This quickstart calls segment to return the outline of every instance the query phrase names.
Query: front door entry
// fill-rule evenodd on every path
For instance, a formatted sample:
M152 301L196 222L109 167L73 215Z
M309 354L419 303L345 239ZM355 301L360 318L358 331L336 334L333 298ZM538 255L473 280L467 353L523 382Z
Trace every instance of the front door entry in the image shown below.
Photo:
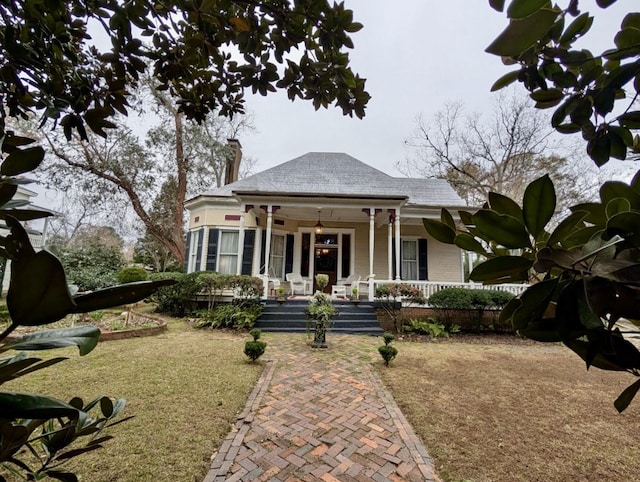
M326 293L331 293L331 286L336 284L337 280L338 254L337 245L333 246L328 246L328 245L321 248L315 247L315 274L326 274L329 278L328 284L324 291ZM316 280L314 275L314 291L317 290Z

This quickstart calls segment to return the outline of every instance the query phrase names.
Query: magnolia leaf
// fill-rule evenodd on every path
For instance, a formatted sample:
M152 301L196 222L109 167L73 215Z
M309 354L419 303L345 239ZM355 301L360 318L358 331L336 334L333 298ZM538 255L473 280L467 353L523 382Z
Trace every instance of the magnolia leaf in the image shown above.
M588 342L576 339L569 340L563 340L563 343L569 348L577 354L584 360L590 359L589 366L593 366L604 370L615 371L626 371L626 369L608 358L597 352L594 354L590 353L590 343Z
M10 209L0 213L2 217L9 215L20 221L26 221L48 217L52 216L54 215L50 211L46 211L33 209Z
M436 240L446 244L454 244L455 239L456 235L455 231L447 225L441 222L436 220L429 219L423 218L423 224L428 234Z
M504 75L494 82L490 90L492 92L499 90L509 85L518 80L521 71L520 69L510 72Z
M27 172L32 171L38 167L44 158L45 154L44 149L40 146L23 149L18 149L9 154L2 164L0 166L0 173L4 176L16 176Z
M466 251L470 251L475 252L482 255L487 255L486 251L482 244L471 235L467 233L460 233L455 238L454 244L460 248Z
M552 3L548 0L513 0L507 10L507 16L511 19L522 19L534 13L544 7L550 7Z
M519 296L521 303L519 307L515 310L511 318L513 326L515 330L521 330L527 328L530 323L540 321L548 306L558 285L558 279L556 278L537 283L531 286Z
M489 3L492 8L500 12L502 12L504 8L504 6L505 0L489 0Z
M473 220L477 229L484 234L485 239L494 241L502 246L509 249L530 247L531 243L529 236L523 224L517 219L511 216L498 214L494 211L484 209L479 211L473 216Z
M608 181L601 186L599 192L602 203L605 206L615 199L621 198L629 201L631 208L635 210L640 210L640 194L633 188L624 182L618 181Z
M605 209L605 205L600 203L583 203L570 207L571 213L583 213L583 220L588 223L596 225L602 225L606 224L607 219Z
M523 199L523 215L525 224L529 232L537 239L539 235L543 232L546 225L554 214L556 205L556 197L553 183L548 175L544 175L528 185L525 191Z
M111 307L134 303L143 299L154 293L159 287L176 284L175 280L166 279L168 280L147 281L133 282L95 291L88 294L77 296L73 299L76 305L71 310L75 313L86 313Z
M618 412L621 413L627 408L640 389L640 378L631 385L624 390L615 401L614 405Z
M18 187L17 185L8 183L0 182L0 207L12 199L16 192Z
M555 22L561 12L557 9L545 8L541 8L531 15L521 19L516 19L512 20L505 30L486 48L486 52L500 56L507 57L517 57L545 37Z
M636 246L640 243L640 213L635 211L616 214L608 220L606 227L606 231L609 236L619 235L628 242Z
M576 18L572 22L563 33L560 39L560 44L572 43L576 37L581 36L587 33L591 27L593 23L593 17L587 13L583 13Z
M475 281L480 281L486 284L514 281L524 281L528 280L528 271L533 264L532 260L519 256L501 256L485 261L476 267L470 274L470 278Z
M490 206L492 210L497 212L497 213L511 216L523 222L524 222L522 211L520 207L515 201L508 197L498 193L490 192L488 197Z
M75 408L68 404L59 400L45 396L29 394L9 392L0 392L0 412L5 419L46 419L64 417L77 418L79 412Z
M576 231L580 226L580 228L584 227L583 219L587 216L586 212L578 211L571 214L558 224L552 233L547 243L548 246L553 246L557 244L562 244L565 239L572 233Z
M28 351L34 351L73 346L78 346L81 357L87 354L93 350L99 341L100 331L96 326L85 326L73 327L60 329L44 330L25 335L4 346L3 351L8 349Z
M11 274L11 281L7 296L7 305L12 321L19 325L34 326L50 323L63 318L68 314L73 312L74 304L68 289L66 278L61 262L52 254L45 250L43 250L33 255L21 255L13 260Z
M456 228L454 220L452 216L448 210L442 207L441 212L441 222L445 224L455 231Z

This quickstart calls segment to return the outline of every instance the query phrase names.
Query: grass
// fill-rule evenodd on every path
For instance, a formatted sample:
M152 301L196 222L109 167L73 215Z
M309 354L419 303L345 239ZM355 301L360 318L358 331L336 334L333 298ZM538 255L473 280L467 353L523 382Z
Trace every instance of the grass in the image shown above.
M184 321L170 321L168 331L158 336L100 343L93 352L84 357L79 357L76 350L56 350L42 356L66 354L70 360L3 385L6 391L36 391L65 400L76 394L86 400L102 395L127 398L127 407L122 415L136 417L107 431L116 438L105 443L104 449L80 456L66 467L74 469L83 481L167 481L201 481L206 473L210 457L229 431L261 372L264 365L247 363L242 347L250 337L206 330L192 330Z
M619 481L636 480L640 471L640 442L638 428L640 399L635 400L623 414L618 414L613 405L614 398L635 379L631 375L597 370L586 371L584 363L567 349L558 345L538 344L533 345L475 344L456 342L426 343L395 343L400 353L388 370L379 361L376 366L402 410L426 445L438 472L444 481L602 481Z

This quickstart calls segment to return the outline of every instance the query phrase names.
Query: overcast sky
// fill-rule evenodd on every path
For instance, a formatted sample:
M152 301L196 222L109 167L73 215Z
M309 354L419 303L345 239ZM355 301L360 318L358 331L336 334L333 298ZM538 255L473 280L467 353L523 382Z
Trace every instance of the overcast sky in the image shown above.
M505 15L491 9L487 0L403 0L399 2L376 0L345 0L346 6L354 11L354 20L364 24L364 28L352 36L355 46L350 55L353 69L367 80L366 87L372 97L363 120L341 116L341 109L332 108L315 111L311 103L298 100L290 102L284 93L271 94L266 97L248 95L247 108L255 114L255 124L259 132L241 139L245 154L259 160L255 170L260 171L312 151L345 152L391 175L400 175L394 168L394 163L407 157L404 141L411 134L416 116L421 113L428 119L448 101L462 101L468 112L481 112L491 108L490 87L496 79L514 67L504 66L498 57L484 53L485 49L507 24ZM600 50L612 46L612 38L631 2L622 0L605 11L595 7L594 0L580 0L581 9L596 14L593 28L586 40L591 48L595 40Z

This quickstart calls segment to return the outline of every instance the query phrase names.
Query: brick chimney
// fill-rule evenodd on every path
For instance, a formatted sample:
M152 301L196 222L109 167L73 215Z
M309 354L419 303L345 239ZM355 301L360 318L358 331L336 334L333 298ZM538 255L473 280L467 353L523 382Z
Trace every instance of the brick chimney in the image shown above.
M225 173L225 177L224 181L225 185L232 183L238 180L240 163L242 158L241 143L236 139L227 139L229 150L228 156L226 160Z

